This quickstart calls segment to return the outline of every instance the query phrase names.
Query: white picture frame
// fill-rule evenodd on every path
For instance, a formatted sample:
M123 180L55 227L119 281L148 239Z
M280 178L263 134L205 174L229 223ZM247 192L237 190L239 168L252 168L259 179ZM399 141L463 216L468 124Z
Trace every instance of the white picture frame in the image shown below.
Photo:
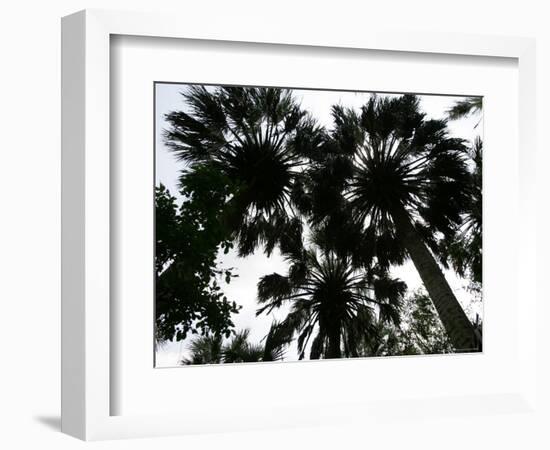
M110 273L111 235L110 188L114 175L110 168L110 107L112 99L110 89L110 40L112 35L153 37L247 43L296 45L307 48L362 49L423 55L438 54L509 58L517 60L519 84L518 93L519 176L518 193L521 220L516 256L518 281L532 279L536 251L534 194L535 152L535 45L532 39L425 33L366 32L355 30L336 36L327 36L324 31L314 29L276 31L236 28L219 24L213 29L204 28L200 22L168 15L87 10L64 18L62 24L62 282L62 430L66 433L87 440L155 436L214 431L263 428L268 412L258 412L257 417L241 424L214 413L209 417L199 414L169 413L112 415L112 391L116 388L111 379L111 339L117 325L112 321L110 305L111 287ZM369 404L359 402L325 405L306 404L285 409L284 404L276 407L284 418L270 422L271 427L319 424L338 418L343 421L373 416L376 410L389 411L396 400L404 402L411 414L432 403L444 412L468 416L472 402L486 414L496 414L504 408L518 412L534 411L536 407L536 347L521 342L536 342L536 329L525 314L517 314L517 326L520 331L518 356L520 367L512 388L484 396L480 393L465 397L430 397L411 399L401 398ZM521 304L527 309L536 308L536 291L533 283L523 283ZM349 363L345 370L354 370Z

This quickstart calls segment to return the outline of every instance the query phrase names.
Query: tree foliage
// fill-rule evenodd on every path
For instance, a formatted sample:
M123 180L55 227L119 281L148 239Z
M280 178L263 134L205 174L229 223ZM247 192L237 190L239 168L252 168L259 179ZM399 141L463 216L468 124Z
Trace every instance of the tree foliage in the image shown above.
M190 356L181 360L182 365L203 364L210 364L279 361L283 360L286 348L290 342L287 338L279 332L278 324L274 322L269 332L262 343L251 343L249 338L250 332L247 328L237 332L228 340L224 343L221 336L213 335L209 335L201 336L193 340L190 346Z
M469 149L464 140L449 136L446 120L427 119L415 95L371 97L359 111L335 104L332 109L333 128L322 129L286 89L192 86L182 94L187 108L167 115L166 143L184 165L180 177L182 205L162 186L156 190L157 339L185 339L189 332L203 334L192 342L192 356L185 364L281 360L287 345L296 338L300 360L309 352L309 358L449 352L452 348L437 313L456 344L457 331L448 325L457 314L440 315L445 301L462 310L444 277L420 276L424 279L438 279L439 286L426 286L432 297L418 292L404 300L406 284L390 276L391 268L411 257L417 267L422 257L435 275L441 274L438 264L451 265L459 275L470 278L475 286L481 284L481 140ZM223 294L222 284L235 276L233 268L222 268L216 258L220 249L227 252L234 244L242 258L261 248L269 256L277 247L288 263L288 273L266 275L258 282L258 314L267 314L287 303L291 311L282 322L273 324L263 343L250 344L248 330L235 333L231 317L240 308ZM481 109L481 100L472 96L448 112L453 119ZM468 334L472 325L464 315L462 329ZM421 242L421 250L410 241Z
M228 231L220 218L227 198L222 189L231 183L218 172L208 167L201 167L183 180L181 191L183 198L182 205L178 208L176 200L164 186L157 187L155 195L156 217L156 336L159 341L185 339L188 333L212 333L229 335L233 327L231 315L238 312L239 308L235 302L227 299L222 289L222 284L230 282L235 275L233 269L219 267L217 260L218 251L222 249L227 253L233 244L228 237ZM215 185L219 189L209 189Z
M300 218L292 211L292 197L300 194L302 159L314 144L309 137L315 127L313 120L300 108L289 90L273 88L252 88L230 87L207 88L203 86L193 86L182 95L190 111L173 112L165 117L171 126L165 134L166 143L187 166L182 175L183 179L195 172L197 168L207 167L232 181L234 189L228 201L231 207L225 217L228 226L237 244L241 256L248 255L261 245L269 255L289 221Z
M416 96L380 97L373 95L360 111L335 105L332 111L334 127L330 134L326 136L307 168L307 201L303 201L302 212L310 217L312 225L322 229L331 238L334 251L352 252L355 263L371 264L373 259L384 268L402 264L406 258L406 250L397 235L394 218L396 211L404 210L413 220L419 234L434 253L438 255L438 236L451 235L462 219L461 214L468 203L470 176L467 164L467 147L464 140L450 137L444 120L427 119L419 107L419 100Z
M471 205L472 179L467 162L468 150L465 140L449 136L446 120L428 119L421 110L418 97L410 95L380 97L373 94L360 111L335 105L332 110L334 126L325 145L321 147L323 155L312 166L309 172L310 215L312 226L325 230L328 237L347 236L332 240L337 252L351 251L353 262L367 267L373 263L384 270L403 263L408 256L412 259L456 348L470 351L476 348L479 339L473 327L444 277L438 263L445 265L446 259L441 253L441 240L455 237L465 218L465 210Z
M338 257L331 252L318 254L313 250L303 250L300 255L286 255L290 265L288 275L282 275L275 273L262 277L258 284L258 301L261 306L256 314L269 313L286 303L291 305L290 314L277 326L280 332L287 335L289 339L296 335L300 360L304 358L311 340L310 355L311 359L357 356L357 347L374 320L377 310L381 321L398 324L400 319L399 312L401 299L406 289L406 284L399 280L391 278L385 273L373 268L369 271L358 270L351 265L349 260Z
M374 323L362 342L358 352L360 356L395 356L429 354L439 354L453 352L453 348L449 339L428 295L421 289L405 297L402 303L401 314L401 320L399 326L378 321Z
M470 150L471 164L473 168L469 175L470 179L467 204L462 212L463 219L443 243L441 250L442 257L449 260L458 275L468 278L471 282L473 289L479 289L482 282L482 198L482 151L483 145L481 139L477 138Z
M447 112L448 116L450 120L455 120L467 117L473 114L481 112L482 106L482 97L468 97L463 100L457 101Z

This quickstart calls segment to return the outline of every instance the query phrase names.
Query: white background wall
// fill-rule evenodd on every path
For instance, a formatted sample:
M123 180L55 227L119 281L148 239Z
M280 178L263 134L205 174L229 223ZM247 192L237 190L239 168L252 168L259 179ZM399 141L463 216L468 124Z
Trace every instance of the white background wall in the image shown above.
M159 10L179 11L194 20L204 20L207 27L213 15L243 24L249 21L268 27L326 26L327 33L335 33L346 27L459 32L528 36L538 38L538 115L539 169L549 164L547 131L550 121L550 85L550 13L543 8L547 2L530 0L515 1L463 0L459 2L444 2L440 0L316 1L278 0L269 2L247 1L77 0L21 0L3 3L0 12L0 157L1 216L0 223L0 333L2 346L0 380L0 448L11 449L42 447L64 449L83 448L85 444L59 433L60 261L60 17L83 8L108 8L150 11ZM398 428L379 424L361 429L339 428L284 430L280 432L198 436L152 440L107 442L88 444L101 449L119 448L146 449L164 446L208 449L329 448L367 447L388 448L500 448L550 448L550 439L544 428L550 421L548 417L535 421L527 417L504 415L479 422L462 418L436 418L428 423L409 418ZM540 230L550 229L548 211L550 191L546 167L539 178ZM541 374L548 386L548 330L540 326ZM547 276L548 237L539 235L539 276L544 280ZM547 321L549 306L543 305L533 318L543 326ZM548 388L542 388L541 394L550 406Z

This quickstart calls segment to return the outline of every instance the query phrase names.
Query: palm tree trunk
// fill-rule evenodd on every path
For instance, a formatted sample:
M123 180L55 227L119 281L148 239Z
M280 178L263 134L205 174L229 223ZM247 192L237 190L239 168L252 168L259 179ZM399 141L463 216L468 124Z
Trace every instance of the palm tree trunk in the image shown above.
M327 358L341 358L340 339L340 329L334 329L329 332L328 341Z
M471 352L480 350L480 341L472 324L466 315L445 278L434 257L427 247L423 239L413 225L409 216L403 208L392 211L392 217L394 221L398 237L404 245L410 256L428 292L443 325L454 347L457 352Z

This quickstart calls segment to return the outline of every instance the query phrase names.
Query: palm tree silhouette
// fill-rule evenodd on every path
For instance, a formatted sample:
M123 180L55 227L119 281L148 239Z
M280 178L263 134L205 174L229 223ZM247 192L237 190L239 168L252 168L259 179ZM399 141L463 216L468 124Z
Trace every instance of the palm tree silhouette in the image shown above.
M459 351L476 351L480 344L475 329L458 302L436 260L445 258L440 245L442 238L452 239L466 222L473 196L471 175L466 162L467 148L463 140L449 137L445 120L426 120L416 96L372 97L359 113L340 106L333 107L334 129L328 134L300 108L290 91L284 89L192 86L183 95L189 110L170 113L166 118L171 126L165 133L166 143L186 165L181 175L183 179L206 168L219 172L228 180L229 200L219 212L238 245L240 256L246 256L261 246L269 255L277 245L291 263L287 276L276 274L264 276L259 283L258 300L264 305L257 313L268 312L288 301L292 309L287 318L272 328L273 335L284 341L297 334L299 351L302 359L312 335L310 358L357 356L357 343L378 312L384 320L399 321L399 300L405 288L403 283L388 277L387 270L391 265L403 263L406 257L411 257L455 349ZM304 233L304 220L311 228L319 252L294 245L293 241ZM249 354L259 355L261 349L248 345Z
M245 329L236 333L222 349L223 357L223 361L226 363L251 362L256 362L261 361L264 351L263 347L259 344L254 344L249 341L249 330Z
M224 213L230 228L239 245L240 256L250 255L261 243L268 254L273 250L279 236L290 225L300 220L292 207L291 197L301 182L301 168L304 163L304 156L315 143L310 137L314 135L315 123L299 106L289 90L273 88L233 87L207 88L203 86L191 86L183 95L190 112L178 111L170 113L165 117L171 126L165 133L166 142L179 159L188 165L182 173L183 178L204 165L217 169L233 182L232 197Z
M277 273L263 276L258 284L258 302L263 305L256 314L268 313L286 303L291 304L291 310L285 319L277 327L280 333L290 339L297 333L297 342L300 360L304 358L306 349L312 336L315 335L311 344L310 359L358 356L358 347L378 315L380 320L399 323L399 311L400 301L406 289L406 284L398 280L389 278L386 274L374 269L367 271L355 269L349 259L340 257L331 252L319 252L303 249L301 254L286 254L287 259L290 264L288 274L284 276Z
M470 175L471 179L467 205L463 213L463 221L452 236L448 237L444 244L444 250L457 273L463 277L468 276L472 282L480 284L482 281L482 153L483 145L479 136L474 142L470 150L470 157L473 169Z
M284 359L285 349L290 343L290 341L277 322L274 321L269 331L262 343L251 343L249 338L250 334L250 329L245 329L237 332L224 344L221 335L216 335L210 334L196 338L190 345L190 356L182 359L180 363L184 365L205 364L238 363L269 361L280 361Z
M482 155L483 145L480 137L478 135L470 150L470 158L473 165L470 201L466 211L464 223L452 239L447 239L446 250L455 269L461 276L468 275L474 283L482 283ZM456 120L473 115L479 115L482 110L482 97L469 97L464 100L456 102L454 106L448 110L448 116L450 120Z
M221 363L223 356L222 343L222 339L221 335L208 334L208 335L201 336L193 340L190 346L190 350L191 354L190 357L181 359L181 363L185 365L200 364L217 364Z
M463 140L449 137L445 120L427 120L420 110L418 97L411 95L382 98L373 95L358 115L354 110L337 106L333 108L334 128L332 135L333 154L327 159L344 158L348 163L333 183L327 176L321 185L342 185L341 199L353 212L353 216L362 223L371 241L385 244L374 250L373 255L386 264L400 262L405 255L410 256L430 296L456 351L476 351L479 347L479 340L472 324L461 307L429 248L436 254L438 237L442 235L451 236L462 220L462 214L469 202L469 188L471 180L465 159L467 150Z

